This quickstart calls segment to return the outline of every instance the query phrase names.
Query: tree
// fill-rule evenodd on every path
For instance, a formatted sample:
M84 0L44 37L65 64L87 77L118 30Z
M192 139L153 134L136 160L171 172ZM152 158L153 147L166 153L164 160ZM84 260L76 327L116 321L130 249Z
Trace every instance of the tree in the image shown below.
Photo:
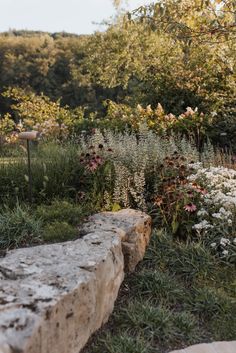
M146 22L152 29L164 31L170 33L179 40L192 42L194 40L215 43L222 41L236 40L236 0L181 0L177 1L169 0L160 0L162 1L154 2L148 6L142 6L133 12L129 17L142 22Z

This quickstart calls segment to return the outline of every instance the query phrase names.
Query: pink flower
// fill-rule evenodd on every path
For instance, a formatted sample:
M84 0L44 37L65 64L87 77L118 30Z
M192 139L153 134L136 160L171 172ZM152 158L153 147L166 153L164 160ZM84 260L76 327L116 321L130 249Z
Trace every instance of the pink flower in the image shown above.
M184 207L184 208L186 211L191 213L196 211L197 209L196 205L192 203L188 203L190 204L186 204Z
M201 187L200 192L202 195L206 195L208 192L206 189L202 188Z
M101 165L103 162L102 158L100 156L96 156L96 163L99 165Z
M192 198L194 195L192 191L187 191L188 197Z
M90 171L95 171L97 169L98 165L95 161L91 161L87 166L87 169Z

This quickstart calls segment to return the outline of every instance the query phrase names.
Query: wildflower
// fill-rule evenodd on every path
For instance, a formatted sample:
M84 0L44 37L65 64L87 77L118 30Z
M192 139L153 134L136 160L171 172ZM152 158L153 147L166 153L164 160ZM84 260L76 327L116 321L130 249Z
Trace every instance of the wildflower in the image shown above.
M193 191L188 190L190 191L187 191L188 196L191 198L194 196L192 192Z
M158 206L159 206L163 203L163 199L162 196L157 196L155 199L154 204Z
M87 166L87 169L90 171L95 171L97 169L98 165L95 161L91 161Z
M96 163L99 165L100 165L104 162L103 161L101 157L97 155L95 158L96 159Z
M219 219L222 219L222 217L221 213L214 213L213 212L212 217Z
M201 230L205 230L213 227L208 221L204 220L203 221L197 224L196 224L192 227L193 229L198 231Z
M216 248L217 244L214 242L210 244L211 248Z
M228 250L223 250L222 253L224 256L227 256L229 252Z
M226 238L222 237L220 241L220 245L225 246L229 244L230 242L230 240Z
M98 147L99 149L103 149L105 147L101 144L99 144Z
M201 209L197 212L197 216L199 217L204 216L208 216L208 212L204 209L203 208Z
M192 203L188 203L190 204L186 204L184 207L184 208L186 211L191 213L196 211L197 209L196 205Z
M206 195L208 192L206 189L202 188L201 187L199 191L202 195Z

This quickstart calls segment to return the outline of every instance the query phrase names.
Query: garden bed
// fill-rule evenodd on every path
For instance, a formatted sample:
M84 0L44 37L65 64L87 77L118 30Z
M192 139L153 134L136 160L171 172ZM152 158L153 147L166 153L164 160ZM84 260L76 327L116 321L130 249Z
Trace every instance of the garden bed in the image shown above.
M114 313L107 324L91 341L83 351L83 353L152 353L156 352L163 353L198 343L236 339L236 306L235 267L231 264L225 262L211 254L208 248L202 244L196 243L185 243L173 241L172 237L160 231L155 231L152 237L151 244L146 254L144 261L139 265L134 274L128 276L124 281Z
M207 143L200 153L191 140L177 136L158 136L143 125L138 133L128 131L121 133L95 131L88 140L85 136L80 137L80 144L69 142L47 144L42 142L33 153L38 156L32 162L34 203L31 208L27 203L28 181L24 164L5 165L0 171L0 196L6 205L1 208L0 217L1 246L3 256L12 248L65 241L65 245L57 245L66 248L68 240L74 240L89 232L101 232L95 215L91 225L80 227L88 215L101 211L117 211L123 208L134 208L148 212L152 218L155 228L163 230L155 233L144 263L124 284L115 314L109 323L84 351L88 353L152 353L157 351L163 353L195 343L234 339L236 330L235 313L236 298L235 277L236 251L236 171L230 155L225 155L214 150L213 146ZM131 245L123 241L122 248L127 262ZM110 232L113 226L102 221L103 230ZM133 248L133 253L141 258L139 252ZM118 232L123 237L122 225ZM8 199L3 199L4 192L8 195ZM8 190L15 190L12 194ZM135 267L130 265L131 271Z

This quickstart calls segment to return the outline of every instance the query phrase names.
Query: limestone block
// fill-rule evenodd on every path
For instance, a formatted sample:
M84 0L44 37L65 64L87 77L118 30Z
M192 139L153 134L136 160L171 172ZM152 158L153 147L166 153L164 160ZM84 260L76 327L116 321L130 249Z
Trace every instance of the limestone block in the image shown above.
M125 209L118 212L105 212L94 215L89 218L87 223L83 227L83 232L95 232L98 230L106 230L118 234L121 239L122 243L122 248L125 260L125 270L128 272L133 272L138 262L142 260L144 256L147 246L150 240L151 230L151 217L144 213L140 211L136 211L131 209Z
M119 289L124 277L124 258L126 258L128 270L133 270L135 265L143 256L150 237L150 217L138 211L126 210L115 213L105 213L91 217L89 221L84 228L84 237L76 240L59 244L46 245L9 251L4 258L0 258L0 353L79 353L91 335L107 321L113 309Z

